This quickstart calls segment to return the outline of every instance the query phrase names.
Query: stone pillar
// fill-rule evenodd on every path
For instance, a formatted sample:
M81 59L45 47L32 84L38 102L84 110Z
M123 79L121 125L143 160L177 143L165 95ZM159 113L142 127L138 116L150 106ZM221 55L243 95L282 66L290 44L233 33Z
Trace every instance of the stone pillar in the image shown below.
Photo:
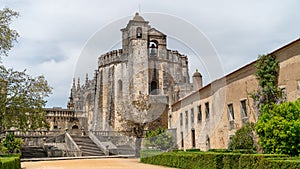
M202 76L198 71L198 69L196 69L196 71L193 75L193 91L196 91L202 88Z

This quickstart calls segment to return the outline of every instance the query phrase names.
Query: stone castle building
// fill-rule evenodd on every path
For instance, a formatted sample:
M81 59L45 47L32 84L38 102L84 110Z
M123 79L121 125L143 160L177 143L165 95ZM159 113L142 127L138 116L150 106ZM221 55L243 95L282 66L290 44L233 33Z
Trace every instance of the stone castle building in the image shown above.
M256 91L258 87L258 83L254 74L256 70L255 65L256 61L255 61L221 78L216 80L172 104L169 121L169 128L177 130L177 139L178 149L200 148L202 150L207 150L211 148L227 148L230 141L230 137L234 135L237 129L241 128L246 122L257 122L258 116L253 107L253 100L250 96L251 93ZM300 97L300 38L270 53L276 56L280 64L278 85L286 95L288 101L294 101Z
M148 94L150 98L165 105L164 110L155 118L163 127L167 127L176 132L175 137L179 149L198 148L205 150L212 148L227 148L231 137L235 134L236 130L243 126L247 122L256 122L258 117L252 106L253 102L249 94L257 89L258 84L254 74L256 70L255 61L205 86L202 86L202 76L197 70L193 75L191 83L190 81L187 56L181 54L175 50L168 50L166 41L168 36L153 28L137 13L122 31L122 49L110 51L98 57L98 66L91 80L87 75L83 84L74 79L68 103L68 109L47 109L47 118L50 123L50 129L80 128L89 131L112 131L117 129L119 125L117 110L119 106L126 101L136 99L139 93ZM300 38L272 52L280 62L279 85L286 93L288 101L293 101L300 97Z
M90 131L102 131L115 130L118 125L117 114L116 112L120 104L126 100L134 100L141 93L149 95L151 100L159 101L165 105L163 112L158 119L162 126L167 127L168 109L171 104L192 91L192 85L190 81L188 66L188 60L187 56L181 54L175 50L169 50L167 47L167 36L149 25L149 22L144 20L137 12L132 20L130 20L125 28L121 29L122 35L122 49L110 51L102 55L98 59L98 66L93 78L90 80L87 76L83 85L78 78L77 85L74 78L68 105L68 109L72 109L76 112L83 112L80 117L87 117L86 125L81 126Z

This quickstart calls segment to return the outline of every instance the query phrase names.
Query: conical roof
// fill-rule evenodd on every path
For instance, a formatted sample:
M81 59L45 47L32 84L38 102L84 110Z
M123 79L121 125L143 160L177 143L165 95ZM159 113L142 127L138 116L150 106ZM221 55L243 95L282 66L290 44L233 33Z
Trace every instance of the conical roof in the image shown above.
M193 75L193 77L202 77L202 76L198 71L198 69L196 69L196 71Z

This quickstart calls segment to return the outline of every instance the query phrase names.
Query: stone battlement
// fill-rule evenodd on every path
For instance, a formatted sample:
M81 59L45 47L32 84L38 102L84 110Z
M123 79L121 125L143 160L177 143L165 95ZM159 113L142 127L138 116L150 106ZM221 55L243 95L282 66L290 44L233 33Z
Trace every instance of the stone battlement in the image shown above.
M98 58L98 65L99 67L114 63L119 62L121 62L121 57L123 53L123 50L121 49L117 50L113 50L106 53L102 55Z

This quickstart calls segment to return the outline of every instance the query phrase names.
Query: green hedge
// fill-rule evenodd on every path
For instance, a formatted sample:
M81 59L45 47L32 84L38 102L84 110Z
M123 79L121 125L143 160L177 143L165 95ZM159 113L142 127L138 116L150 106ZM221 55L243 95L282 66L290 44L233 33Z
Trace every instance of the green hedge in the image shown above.
M20 155L1 155L0 158L0 169L21 169Z
M300 169L300 158L292 158L285 155L280 155L258 154L245 154L229 152L224 153L214 152L170 152L168 153L162 153L157 155L145 157L141 157L141 162L146 163L166 166L185 169L192 169L190 168L199 169L270 169Z

